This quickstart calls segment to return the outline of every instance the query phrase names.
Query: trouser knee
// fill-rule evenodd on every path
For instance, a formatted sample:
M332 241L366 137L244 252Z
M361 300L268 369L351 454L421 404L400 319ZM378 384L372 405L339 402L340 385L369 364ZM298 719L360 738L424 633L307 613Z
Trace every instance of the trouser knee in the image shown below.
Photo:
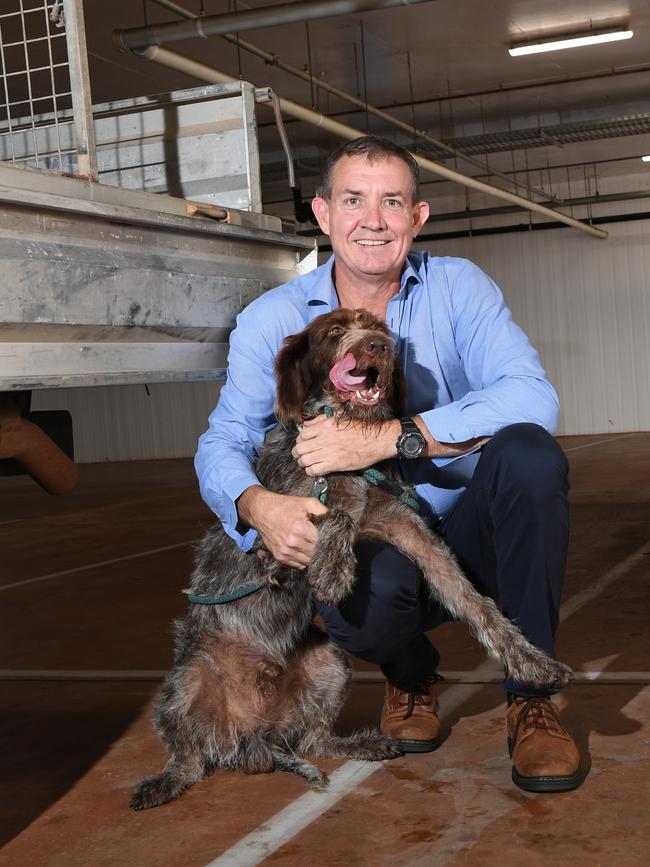
M541 426L529 423L521 423L508 426L495 434L485 448L483 458L488 460L493 475L494 492L501 487L526 493L528 497L542 502L558 493L566 494L568 487L568 461L557 440Z
M413 563L390 546L363 541L356 546L358 566L357 580L351 594L336 608L317 602L317 607L331 639L344 650L366 661L380 664L392 659L422 631L422 607L419 596L420 586L420 575Z

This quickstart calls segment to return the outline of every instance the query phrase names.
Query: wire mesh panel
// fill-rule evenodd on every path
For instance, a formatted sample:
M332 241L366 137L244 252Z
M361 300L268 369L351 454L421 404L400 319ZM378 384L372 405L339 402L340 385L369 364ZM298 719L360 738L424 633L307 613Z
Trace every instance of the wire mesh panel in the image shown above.
M63 173L94 175L94 144L90 111L90 99L81 0L3 0L0 9L0 160Z

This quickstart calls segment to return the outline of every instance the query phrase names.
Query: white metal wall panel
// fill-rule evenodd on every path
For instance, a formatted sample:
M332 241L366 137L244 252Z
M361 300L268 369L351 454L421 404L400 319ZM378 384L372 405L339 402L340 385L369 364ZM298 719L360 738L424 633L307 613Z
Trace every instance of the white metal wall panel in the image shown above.
M188 457L195 453L198 436L207 428L207 417L217 403L221 382L194 383L151 384L148 396L144 385L40 390L33 393L32 409L67 409L72 413L75 445L75 458L79 463Z
M570 434L650 430L650 220L607 225L610 240L600 241L569 230L553 230L448 240L421 244L433 254L460 256L473 260L500 285L515 318L540 352L544 364L560 396L562 411L559 433Z

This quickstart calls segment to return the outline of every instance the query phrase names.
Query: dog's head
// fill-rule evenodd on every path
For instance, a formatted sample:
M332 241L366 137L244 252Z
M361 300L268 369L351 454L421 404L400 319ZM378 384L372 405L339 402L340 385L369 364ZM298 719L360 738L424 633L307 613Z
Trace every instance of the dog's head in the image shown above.
M340 308L316 318L300 333L287 337L274 363L277 387L276 414L280 423L299 422L305 417L305 403L315 401L314 410L324 403L352 418L370 421L403 414L404 378L395 356L393 341L385 324L367 311Z

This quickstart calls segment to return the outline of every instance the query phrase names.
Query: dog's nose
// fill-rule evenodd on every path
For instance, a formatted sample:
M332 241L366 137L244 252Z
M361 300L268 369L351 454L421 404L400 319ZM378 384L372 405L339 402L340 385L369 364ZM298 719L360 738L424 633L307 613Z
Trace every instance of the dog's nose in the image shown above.
M372 355L383 355L388 349L388 342L386 339L379 337L373 337L368 340L365 345L365 348L368 353Z

